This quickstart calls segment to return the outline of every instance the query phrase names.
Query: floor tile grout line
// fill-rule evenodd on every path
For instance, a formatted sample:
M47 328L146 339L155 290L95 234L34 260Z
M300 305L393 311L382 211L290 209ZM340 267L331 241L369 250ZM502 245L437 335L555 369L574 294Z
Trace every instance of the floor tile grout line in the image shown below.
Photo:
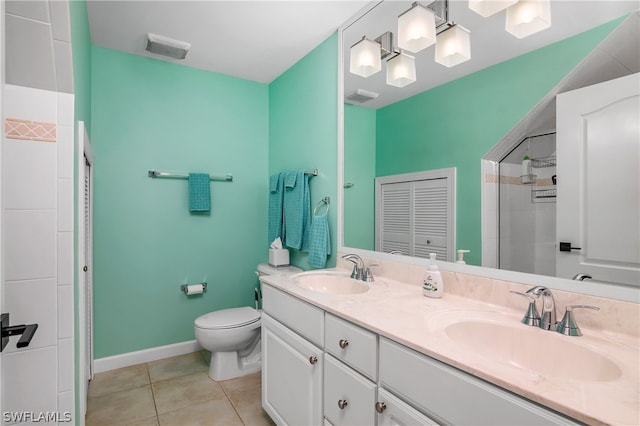
M227 400L233 409L240 420L242 424L246 426L246 424L235 405L227 393L227 392L221 381L216 381L222 390Z
M159 419L159 415L157 406L155 393L154 389L153 384L151 381L150 373L149 368L149 363L145 363L146 371L147 369L147 374L152 395L152 397L154 405L154 409L156 414L156 421L158 425L160 424Z

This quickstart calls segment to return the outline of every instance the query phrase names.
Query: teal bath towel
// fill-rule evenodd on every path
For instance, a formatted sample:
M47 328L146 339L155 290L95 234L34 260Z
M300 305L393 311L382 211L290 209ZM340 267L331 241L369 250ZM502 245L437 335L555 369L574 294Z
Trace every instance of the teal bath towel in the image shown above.
M210 186L210 178L208 174L198 173L189 173L188 179L189 185L189 208L190 212L205 212L210 211L211 207Z
M308 179L309 179L304 170L298 170L284 173L284 221L283 242L288 247L300 250L305 252L309 250L309 230L311 223L311 218L310 197Z
M331 253L330 235L327 214L323 215L314 215L312 221L309 234L309 252L308 263L311 267L318 268L324 268L326 265L327 258Z
M270 176L269 191L269 205L268 228L268 243L272 242L278 237L283 238L283 207L284 185L284 179L283 172Z

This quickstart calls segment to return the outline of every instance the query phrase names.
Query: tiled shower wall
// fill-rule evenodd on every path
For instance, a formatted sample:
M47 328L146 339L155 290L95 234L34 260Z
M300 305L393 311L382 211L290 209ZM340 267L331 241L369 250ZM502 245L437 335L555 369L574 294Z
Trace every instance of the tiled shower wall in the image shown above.
M4 263L4 294L2 311L11 313L11 324L39 324L30 346L23 348L16 348L17 337L13 337L3 353L2 372L2 407L4 412L21 413L57 413L62 421L65 412L74 413L74 233L74 103L68 4L64 1L6 1L5 6L6 73L2 143L2 203L3 213L2 236Z

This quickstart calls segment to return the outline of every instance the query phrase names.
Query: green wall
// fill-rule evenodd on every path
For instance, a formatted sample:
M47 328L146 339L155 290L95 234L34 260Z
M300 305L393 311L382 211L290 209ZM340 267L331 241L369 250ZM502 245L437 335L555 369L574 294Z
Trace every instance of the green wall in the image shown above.
M376 176L382 176L451 167L457 167L456 248L471 249L465 257L466 263L480 265L481 258L481 158L515 125L570 71L620 23L620 19L597 28L432 89L377 111L376 142Z
M327 267L335 266L337 226L336 216L337 184L337 80L338 37L335 33L269 85L269 140L268 169L270 175L285 170L318 168L319 175L310 179L312 209L320 199L326 196L331 197L331 204L328 216L331 236L332 254L327 263ZM294 265L308 269L307 254L291 249L291 260ZM266 209L260 213L266 219Z
M253 288L258 285L254 267L267 258L267 206L269 111L269 86L262 84L94 46L92 53L92 140L95 155L94 204L94 307L95 357L99 358L194 339L193 322L198 315L220 309L254 304ZM211 182L211 214L190 214L188 210L188 187L185 179L150 179L146 172L154 171L233 173L233 182ZM189 297L179 291L179 284L208 282L206 294ZM335 180L335 169L327 171Z
M344 162L350 166L345 168L344 183L354 183L353 187L344 189L344 217L351 219L344 225L344 245L348 247L355 247L370 250L375 250L375 235L372 231L375 227L375 211L370 200L374 200L375 188L374 184L376 160L374 147L376 142L376 110L349 104L344 104Z

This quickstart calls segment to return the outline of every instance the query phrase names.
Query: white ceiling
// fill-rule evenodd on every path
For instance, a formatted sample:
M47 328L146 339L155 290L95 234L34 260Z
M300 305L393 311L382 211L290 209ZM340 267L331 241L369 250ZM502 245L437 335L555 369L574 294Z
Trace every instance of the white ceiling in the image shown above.
M367 1L334 0L312 1L163 1L110 1L88 0L88 12L92 44L139 55L152 57L193 67L264 83L270 83L337 30L339 26L367 5ZM175 60L150 54L144 50L145 36L148 32L187 42L193 45L185 60Z
M417 81L403 88L386 85L386 66L378 73L366 78L352 74L348 71L349 57L349 47L361 39L363 35L373 39L386 31L391 31L397 35L397 16L411 7L412 1L386 1L378 5L364 16L345 29L344 34L344 92L346 96L359 88L380 94L378 98L360 105L376 109L512 58L582 32L622 16L639 8L640 4L639 0L551 0L551 28L545 30L523 39L518 39L505 31L505 12L500 12L488 18L484 18L469 9L467 0L449 0L449 19L456 22L471 31L471 60L450 69L433 61L435 45L415 54ZM547 64L539 64L541 71Z
M411 6L412 1L388 0L377 5L361 19L355 19L356 14L373 6L376 2L343 0L236 1L182 1L148 0L136 1L88 0L88 10L92 44L264 83L271 82L346 23L350 23L344 32L345 95L359 88L379 93L379 98L361 105L372 108L381 107L584 31L638 9L640 2L636 0L551 0L552 28L523 39L517 39L504 30L505 11L485 19L467 8L467 0L449 0L450 19L471 30L472 60L452 68L447 68L434 62L434 46L415 54L418 81L403 88L388 86L385 81L385 70L365 79L348 72L349 47L364 35L373 39L387 30L397 34L397 16ZM149 32L188 42L192 47L185 60L176 60L150 54L144 50L145 35Z

